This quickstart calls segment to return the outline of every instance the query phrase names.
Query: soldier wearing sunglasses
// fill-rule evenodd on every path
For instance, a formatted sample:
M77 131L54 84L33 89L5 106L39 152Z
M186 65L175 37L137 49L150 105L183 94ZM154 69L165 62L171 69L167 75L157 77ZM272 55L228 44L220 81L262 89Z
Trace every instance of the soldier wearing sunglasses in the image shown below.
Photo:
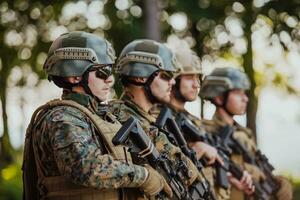
M50 101L36 110L27 129L24 153L23 171L24 199L29 200L47 199L51 200L76 199L103 199L107 200L128 199L143 199L144 195L150 196L159 189L163 189L168 193L169 189L166 184L162 186L164 180L162 176L153 169L131 163L129 155L120 147L115 147L110 140L121 126L119 122L101 106L101 102L106 101L110 93L110 87L112 83L112 66L115 60L115 55L112 46L104 39L85 32L70 32L62 35L55 40L50 47L47 59L44 66L50 80L64 91L61 99Z
M110 110L117 118L121 123L126 121L131 116L137 118L145 131L149 136L160 153L165 154L172 160L175 154L180 155L182 160L186 161L188 168L191 173L189 177L186 177L186 184L187 186L193 183L198 178L199 173L195 165L182 153L180 149L172 144L164 133L158 131L158 130L153 124L157 119L149 113L150 109L157 103L166 103L170 101L170 96L172 87L175 83L174 77L173 75L178 64L172 52L163 44L150 40L136 40L126 45L122 51L117 63L117 67L116 71L124 87L124 92L120 100L117 100L110 102ZM142 163L145 161L138 158L132 158L137 163Z

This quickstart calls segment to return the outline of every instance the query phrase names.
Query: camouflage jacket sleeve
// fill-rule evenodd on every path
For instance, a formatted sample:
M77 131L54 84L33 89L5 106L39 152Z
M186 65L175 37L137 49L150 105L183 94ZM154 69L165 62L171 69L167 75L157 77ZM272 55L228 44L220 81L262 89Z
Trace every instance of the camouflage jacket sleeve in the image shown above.
M237 140L246 148L248 152L252 154L252 156L254 156L257 149L256 142L253 133L250 129L243 127L238 124L236 124L236 131L234 133L233 137Z
M74 183L90 187L99 188L97 189L105 188L136 187L142 183L146 177L146 171L144 167L119 161L114 160L112 156L105 154L101 151L100 144L94 129L87 119L75 110L71 108L67 108L65 112L61 113L57 113L52 116L51 120L47 123L50 142L57 165L58 169L62 175L70 178Z

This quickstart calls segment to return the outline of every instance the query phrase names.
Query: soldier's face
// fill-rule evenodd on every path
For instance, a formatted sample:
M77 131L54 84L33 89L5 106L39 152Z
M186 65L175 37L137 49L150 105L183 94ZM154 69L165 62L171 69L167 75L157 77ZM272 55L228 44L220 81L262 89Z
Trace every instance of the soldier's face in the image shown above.
M190 74L192 75L181 75L180 79L180 83L179 88L182 96L188 101L194 101L197 97L199 93L200 89L200 79L199 75L195 74Z
M171 91L172 87L175 83L175 81L173 77L169 77L164 74L164 72L159 72L159 73L154 79L151 85L150 86L152 93L161 103L168 103L170 100Z
M229 92L226 107L227 105L227 108L232 114L239 115L245 114L247 106L248 100L248 98L244 90L237 89Z
M110 94L110 90L113 84L113 77L112 75L110 76L106 79L102 79L96 76L96 71L93 71L89 73L89 77L88 84L91 91L98 99L102 101L106 101L109 98Z

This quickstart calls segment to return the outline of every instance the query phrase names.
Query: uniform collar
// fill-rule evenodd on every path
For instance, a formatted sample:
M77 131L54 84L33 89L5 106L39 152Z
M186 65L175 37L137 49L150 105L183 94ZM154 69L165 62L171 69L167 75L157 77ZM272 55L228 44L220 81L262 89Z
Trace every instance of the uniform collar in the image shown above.
M239 123L234 120L233 121L233 125L228 124L216 111L213 117L214 122L215 121L217 125L222 126L222 127L228 125L233 126L237 128L241 128L242 127Z
M125 94L126 95L122 96L121 100L123 100L126 105L131 108L138 114L142 116L142 117L147 119L150 123L154 123L156 121L155 117L151 116L151 114L145 111L137 104L133 101L131 97Z
M74 101L79 104L89 109L94 112L95 112L99 115L101 115L107 112L107 106L100 103L99 101L87 94L76 93L74 92L68 91L64 91L62 97L62 99L66 100L70 100Z
M213 120L218 126L225 127L223 126L229 125L216 111L215 113L212 119L213 119Z
M176 108L176 107L170 104L166 105L173 110L171 111L178 113L187 111L184 109Z

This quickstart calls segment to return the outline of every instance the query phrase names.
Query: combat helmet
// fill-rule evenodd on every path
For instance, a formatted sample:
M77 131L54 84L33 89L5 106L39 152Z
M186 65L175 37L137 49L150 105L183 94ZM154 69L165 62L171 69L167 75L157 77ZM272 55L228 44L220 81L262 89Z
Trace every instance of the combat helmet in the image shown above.
M177 47L173 49L173 50L179 63L179 68L176 74L176 82L174 86L173 87L173 93L175 97L176 98L181 101L184 102L189 101L182 94L180 89L181 75L199 75L199 86L203 74L200 59L194 51L193 51L189 48L179 48Z
M56 76L61 77L82 76L87 69L94 65L107 65L114 64L115 60L115 52L113 48L109 42L103 38L86 32L78 31L63 34L56 39L52 44L49 50L47 58L44 64L44 69L47 73L49 77Z
M122 51L117 62L116 71L120 76L141 77L149 77L155 72L160 70L172 72L175 72L178 64L174 55L170 50L170 49L163 44L152 40L144 39L139 40L135 40L126 45Z
M177 75L182 75L195 74L199 74L199 75L203 74L202 69L200 58L197 56L195 52L191 50L185 51L179 50L179 49L174 52L179 63L179 69Z
M236 89L249 90L250 88L250 82L248 76L243 72L237 69L233 68L217 68L209 75L204 78L200 92L200 96L205 99L211 100L215 97L222 95L231 90Z
M150 86L155 77L157 76L159 71L164 71L168 73L168 77L172 78L175 71L179 68L179 64L171 50L164 44L152 40L146 39L141 39L139 40L135 40L126 45L122 51L116 65L116 74L118 74L124 86L130 84L139 86L143 86L147 96L149 100L153 103L157 103L158 101L156 97L152 93ZM135 80L131 79L133 77L147 78L145 83L136 82Z

